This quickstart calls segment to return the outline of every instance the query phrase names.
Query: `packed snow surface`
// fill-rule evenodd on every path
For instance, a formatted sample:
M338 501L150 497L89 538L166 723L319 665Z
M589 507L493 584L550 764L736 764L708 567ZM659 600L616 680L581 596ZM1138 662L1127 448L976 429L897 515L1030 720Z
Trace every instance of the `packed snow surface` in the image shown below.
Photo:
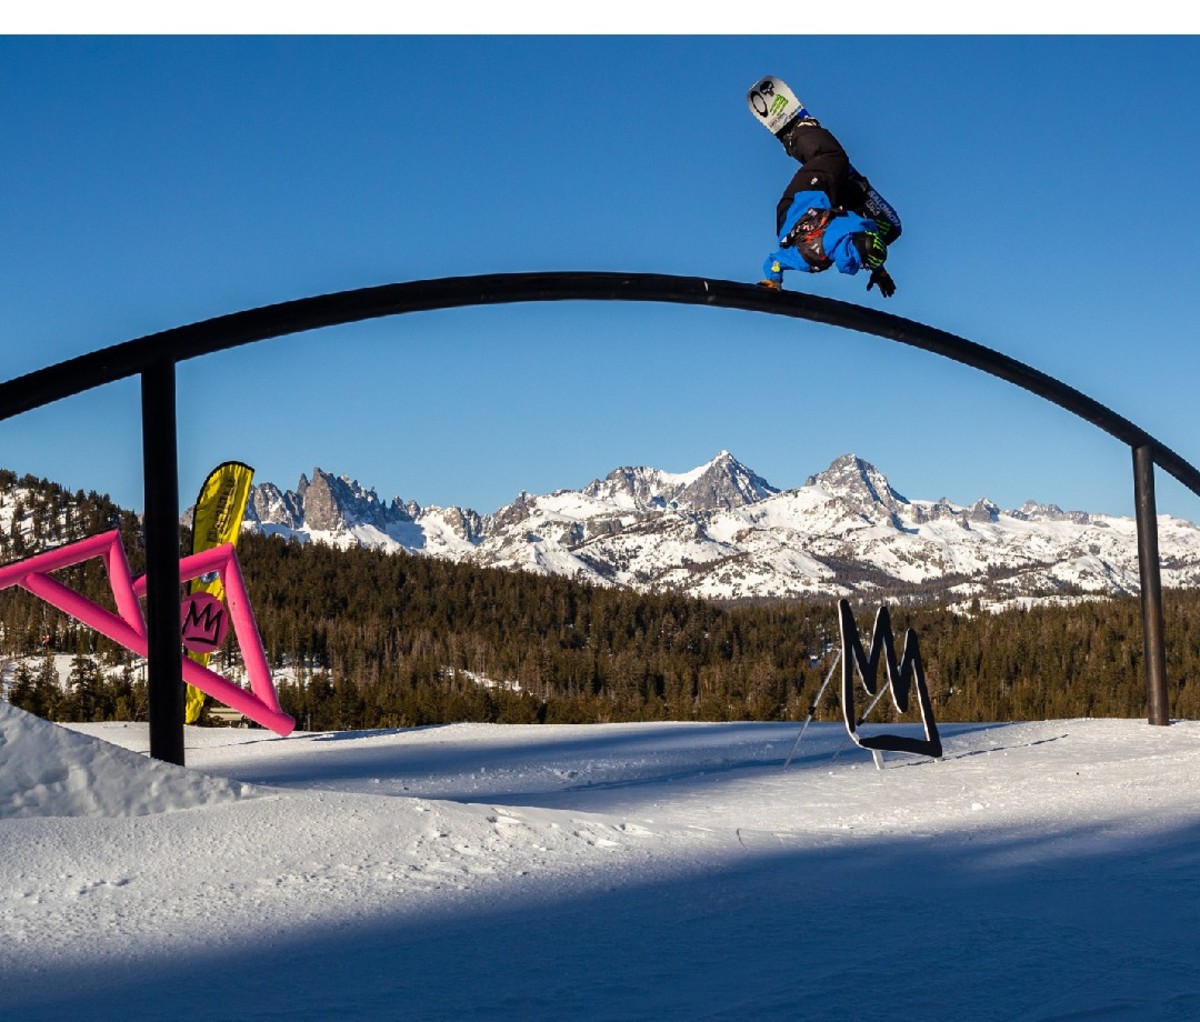
M147 728L139 724L50 725L0 702L0 1019L709 1019L939 1018L1017 1020L1200 1019L1200 785L1200 724L1102 720L944 726L942 762L893 754L879 771L836 724L812 725L786 768L799 728L794 724L459 725L390 731L273 736L264 731L187 729L187 769L149 760Z

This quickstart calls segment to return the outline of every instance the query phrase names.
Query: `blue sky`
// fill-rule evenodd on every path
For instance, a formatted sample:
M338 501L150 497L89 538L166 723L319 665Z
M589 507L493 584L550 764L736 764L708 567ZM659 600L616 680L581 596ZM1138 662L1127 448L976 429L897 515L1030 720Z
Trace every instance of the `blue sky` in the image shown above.
M1200 152L1200 36L1158 36L148 36L0 37L0 118L6 129L0 172L0 380L157 330L278 301L396 281L528 270L652 272L754 281L773 240L774 204L796 166L745 110L744 90L764 72L783 76L902 214L906 230L888 262L900 290L887 303L859 277L789 275L787 286L887 310L993 347L1067 382L1138 424L1198 464L1200 206L1192 196ZM226 457L250 462L259 479L290 487L315 464L401 498L493 511L520 492L579 486L625 463L684 471L727 449L779 487L792 487L851 450L875 464L909 497L1054 502L1068 508L1132 514L1130 451L1100 431L1002 381L886 341L790 320L719 310L609 303L555 303L413 315L268 342L179 367L181 497L188 502L209 468ZM127 380L0 424L0 464L143 507L137 382ZM1160 471L1159 510L1200 521L1200 500Z

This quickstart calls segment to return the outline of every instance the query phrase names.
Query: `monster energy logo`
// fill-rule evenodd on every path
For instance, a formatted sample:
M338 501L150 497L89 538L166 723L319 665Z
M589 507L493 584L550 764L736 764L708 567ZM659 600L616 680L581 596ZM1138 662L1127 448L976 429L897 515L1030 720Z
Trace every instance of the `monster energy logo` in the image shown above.
M788 106L788 101L786 97L782 95L776 95L771 104L768 112L769 116L774 117Z

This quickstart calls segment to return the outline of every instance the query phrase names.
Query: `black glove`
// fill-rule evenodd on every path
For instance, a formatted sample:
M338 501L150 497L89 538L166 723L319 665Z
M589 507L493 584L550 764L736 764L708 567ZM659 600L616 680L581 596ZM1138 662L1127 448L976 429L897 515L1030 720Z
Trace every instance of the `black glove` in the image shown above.
M878 286L883 297L890 298L895 294L896 286L889 273L882 266L872 270L867 287L867 291L871 290L873 286Z

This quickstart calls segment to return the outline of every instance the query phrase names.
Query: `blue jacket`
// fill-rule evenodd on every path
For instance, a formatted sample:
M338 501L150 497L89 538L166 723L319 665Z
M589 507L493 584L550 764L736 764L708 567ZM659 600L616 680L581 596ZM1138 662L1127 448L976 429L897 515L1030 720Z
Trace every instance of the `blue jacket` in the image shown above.
M822 241L825 253L843 274L856 274L862 267L860 257L851 239L854 234L878 231L876 223L851 212L843 212L834 216L824 229ZM782 283L784 269L818 273L820 268L811 266L794 246L786 246L772 252L764 262L764 273L768 279ZM780 228L779 239L783 242L801 216L811 209L832 209L828 196L823 191L804 191L796 194Z

